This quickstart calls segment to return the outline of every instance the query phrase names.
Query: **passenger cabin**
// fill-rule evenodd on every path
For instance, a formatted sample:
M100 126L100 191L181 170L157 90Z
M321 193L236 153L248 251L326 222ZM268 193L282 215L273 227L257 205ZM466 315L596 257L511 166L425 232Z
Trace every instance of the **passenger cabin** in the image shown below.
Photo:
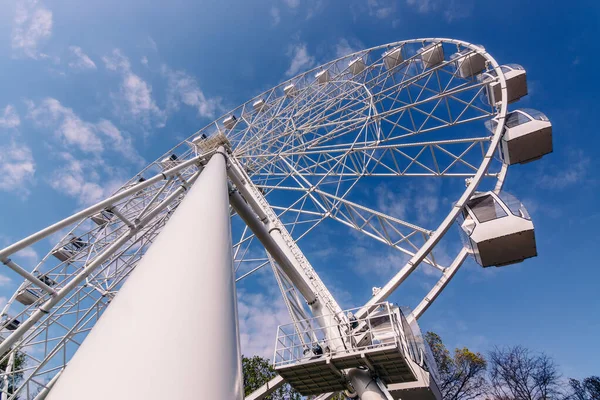
M501 65L500 67L506 79L507 95L508 104L514 102L527 95L528 93L526 75L526 71L522 66L515 64ZM500 101L501 101L501 87L500 82L497 78L496 70L494 70L483 73L481 77L483 82L489 82L486 88L487 95L489 104L492 105Z
M93 215L91 218L93 222L99 226L102 226L109 222L114 216L114 215L111 211L107 210L105 210Z
M37 276L38 280L39 280L47 285L51 287L54 287L57 283L56 281L50 278L46 275L44 274L40 274L42 275Z
M451 57L454 61L455 59L457 71L460 77L464 78L468 78L473 77L480 73L485 69L486 65L486 60L484 56L476 52L471 49L465 49L455 54Z
M9 317L8 316L9 319L5 322L3 327L7 329L12 331L16 330L19 326L20 325L20 321L16 319Z
M262 99L260 99L253 103L253 108L256 113L266 110L267 108L265 101Z
M17 301L26 306L28 306L34 303L39 299L39 295L33 291L29 289L23 289L18 292L16 297L15 298Z
M521 262L526 259L537 255L533 223L524 206L514 197L506 193L497 194L491 191L476 194L468 201L463 210L462 216L459 220L461 230L466 238L467 246L478 263L483 267L496 266L502 266Z
M236 119L235 115L231 115L223 120L223 124L226 129L230 130L234 128L237 123L237 117Z
M297 90L294 84L290 83L290 84L284 87L284 94L289 97L293 97L297 92Z
M328 70L323 70L315 74L315 78L319 84L323 84L328 83L331 79L331 77Z
M177 155L173 154L169 155L171 156L166 157L160 161L160 164L163 169L163 170L167 170L176 166L176 163L178 159Z
M501 158L506 165L522 164L536 160L553 151L552 136L552 125L548 118L542 113L536 110L530 109L520 109L507 114L505 121L505 129L500 148ZM493 132L496 128L498 122L494 119L486 122L487 128Z
M52 255L60 261L64 262L69 260L71 258L80 250L86 247L87 243L80 238L73 235L71 237L66 244L52 251Z
M436 66L440 64L444 61L444 52L443 47L441 43L433 43L429 45L424 47L420 51L421 59L423 63L425 68L431 68Z
M398 47L388 51L383 54L383 59L386 69L390 70L400 65L404 60L402 53L402 47Z
M355 76L359 74L365 70L366 66L362 58L357 58L353 60L348 64L350 72Z
M201 134L197 136L192 139L192 143L197 146L198 145L207 139L207 135L204 133Z

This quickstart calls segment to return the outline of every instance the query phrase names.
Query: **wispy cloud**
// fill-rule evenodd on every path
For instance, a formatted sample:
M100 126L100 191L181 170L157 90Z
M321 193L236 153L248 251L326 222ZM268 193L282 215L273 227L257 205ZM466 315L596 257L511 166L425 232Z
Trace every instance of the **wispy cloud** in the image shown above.
M422 14L437 13L441 13L447 22L451 22L460 19L468 17L472 12L473 4L472 0L463 0L459 2L455 0L406 0L407 5L413 8L418 12Z
M275 26L279 24L281 20L280 11L278 7L273 6L270 10L270 14L272 18L273 22L273 26L274 24Z
M52 12L39 3L37 0L19 0L16 6L16 10L11 37L11 46L17 53L35 59L48 57L44 54L39 52L38 48L40 44L51 36L53 23Z
M433 0L407 0L407 4L410 6L414 7L418 12L423 13L427 13L433 11L437 6L434 2Z
M345 38L341 38L337 43L335 49L336 57L338 58L343 57L349 54L354 53L364 48L364 45L359 41L355 39L349 40Z
M80 205L89 205L99 201L107 197L117 189L126 179L123 177L114 176L106 178L101 176L97 171L105 171L109 170L104 162L100 159L78 159L70 153L62 152L57 155L61 165L50 176L48 182L52 188L60 192L76 199Z
M275 336L279 325L290 322L290 318L283 301L280 295L278 299L276 295L270 296L263 294L253 294L241 292L238 295L238 315L240 327L240 340L243 353L250 356L257 355L271 359L274 350Z
M395 1L387 0L368 0L367 3L369 11L369 15L381 19L385 19L391 16L395 12L396 6Z
M295 45L290 46L287 53L291 60L290 65L285 74L288 76L293 76L304 70L311 68L315 63L315 58L308 53L307 46L305 43L300 43Z
M218 112L222 111L223 107L221 102L221 98L213 98L207 97L201 89L196 79L183 71L175 71L170 69L166 66L162 66L162 72L167 78L168 82L167 93L167 108L171 110L177 110L181 103L196 109L199 116L209 118L214 118Z
M29 194L29 187L33 180L36 169L36 165L30 149L24 144L20 144L13 141L7 146L0 147L0 190L19 193L25 195Z
M119 49L114 49L111 55L102 58L107 69L118 72L122 75L122 80L120 88L120 93L115 97L118 103L122 103L126 108L130 116L147 124L155 123L158 127L164 127L166 120L166 113L158 107L152 96L152 87L139 76L132 72L131 65L128 58L122 54Z
M93 124L83 121L76 115L72 109L65 107L57 100L53 98L47 98L37 106L31 101L28 102L29 112L28 116L38 124L46 127L57 126L55 132L65 145L74 146L85 152L92 152L96 153L104 150L103 143L95 132Z
M5 107L0 116L0 128L14 128L20 125L20 119L16 109L10 104Z
M284 2L288 7L293 8L297 8L300 4L300 0L284 0Z
M73 146L84 152L97 155L106 150L114 151L125 156L127 160L139 166L145 162L133 145L131 137L122 132L110 121L103 119L95 123L84 121L70 108L64 106L55 98L46 98L38 106L31 101L27 102L29 109L28 117L32 119L37 125L55 129L55 133L62 141L64 146Z
M68 63L70 68L83 70L88 69L96 69L96 65L87 54L84 53L80 47L76 46L70 46L69 49L72 54L73 60Z
M591 168L591 159L580 149L571 149L567 151L566 165L561 165L553 164L546 169L541 171L541 177L538 181L538 185L544 188L556 190L561 190L573 185L583 182L586 179Z

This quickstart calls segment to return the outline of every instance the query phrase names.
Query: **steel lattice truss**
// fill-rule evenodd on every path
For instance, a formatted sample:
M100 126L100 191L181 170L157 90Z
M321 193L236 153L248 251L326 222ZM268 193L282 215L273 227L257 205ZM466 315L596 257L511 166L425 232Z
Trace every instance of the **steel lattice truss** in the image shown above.
M506 106L487 104L486 83L472 77L462 78L449 55L464 49L463 56L478 52L488 57L487 69L498 67L482 48L456 41L429 39L396 43L366 50L336 60L292 79L260 95L204 128L151 164L95 209L81 212L35 238L20 242L0 252L0 259L11 268L21 268L7 257L52 233L61 232L64 236L36 266L21 266L34 276L26 279L3 309L0 334L6 347L0 364L9 366L0 374L5 398L32 399L67 363L178 205L212 153L194 143L194 138L205 134L208 138L226 137L234 161L245 171L257 196L264 199L290 234L292 246L326 220L333 220L391 247L411 258L423 253L422 261L442 271L439 286L443 287L467 254L460 253L452 266L441 265L436 261L433 238L440 229L436 226L423 226L363 204L360 197L354 195L358 188L373 179L385 178L401 180L407 177L450 180L454 186L464 188L464 179L503 181L504 175L500 162L485 159L496 150L500 129L492 135L483 128L483 121L506 113ZM232 211L234 265L238 282L266 265L273 269L293 321L306 320L307 312L302 298L274 260L270 259L252 233ZM430 43L443 43L445 60L434 67L426 67L417 50ZM391 68L385 64L384 51L401 46L404 61ZM26 353L25 370L11 370L10 366L16 352ZM348 65L358 58L365 68L357 74ZM11 379L20 373L25 377L18 388L12 388ZM227 128L221 121L232 114L236 118L234 126ZM27 290L31 304L23 304L16 297ZM314 75L323 71L328 80L321 83ZM322 285L322 297L332 296L316 277L316 283ZM174 153L177 159L160 161ZM331 310L340 310L332 300ZM41 280L49 286L35 284ZM444 225L442 236L451 220Z

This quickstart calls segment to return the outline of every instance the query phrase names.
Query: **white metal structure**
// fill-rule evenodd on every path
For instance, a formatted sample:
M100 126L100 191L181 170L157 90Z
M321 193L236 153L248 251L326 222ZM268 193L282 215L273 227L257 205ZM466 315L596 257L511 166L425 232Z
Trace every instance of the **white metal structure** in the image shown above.
M168 232L195 214L181 200L198 192L189 189L214 157L226 156L231 221L233 265L237 286L253 280L265 266L271 269L296 333L319 332L321 342L333 355L347 351L347 337L361 334L365 339L376 332L365 328L372 315L417 268L437 270L439 281L405 318L412 327L452 278L472 250L464 247L449 258L438 251L446 239L454 242L452 226L476 191L500 193L509 165L498 156L508 111L507 82L504 72L483 47L456 40L435 38L404 41L359 51L299 75L259 95L221 117L169 151L121 187L114 195L0 250L0 261L25 280L2 309L0 354L8 366L1 374L3 398L43 399L54 390L66 391L80 379L73 368L65 368L72 358L83 370L90 353L84 349L107 346L110 338L96 337L109 326L120 330L112 315L126 315L122 305L133 292L147 296L149 291L169 305L177 287L164 288L160 282L137 283L136 267L159 268L160 258L147 249L166 240L177 253L179 238ZM354 322L341 308L298 245L334 228L346 228L372 239L377 246L399 252L402 264L391 266L392 275L367 303L353 313ZM363 398L422 398L423 393L434 393L435 380L421 362L410 357L404 347L413 329L389 323L392 334L381 342L396 345L395 357L410 365L415 380L403 382L385 378L377 361L359 365L370 369L369 376L353 364L338 368L340 385L352 385L360 393L369 377L376 383ZM401 182L419 196L427 192L421 183L441 185L455 201L442 218L421 218L426 211L418 207L404 213L386 205L386 195L374 196L377 186L390 181ZM17 258L20 251L64 230L68 231L37 265L20 265L10 258ZM206 285L218 288L216 273L191 278L177 295L187 298ZM164 329L195 332L197 320L164 326L156 315L156 328L147 333L159 343ZM230 312L219 319L198 303L197 309L216 330L225 328ZM224 362L218 371L233 384L238 374L233 362ZM261 399L285 381L277 378L250 398ZM231 312L231 302L214 294L211 306ZM227 342L234 348L236 339L225 335L216 343L202 343L218 350ZM485 102L487 87L498 84L499 94L493 103ZM25 368L20 371L12 370L16 354L26 354ZM20 372L25 377L16 388L8 383ZM114 399L127 398L130 387L110 397ZM170 332L172 350L180 345L175 332ZM492 81L479 79L479 74L493 71ZM495 121L491 133L482 128L485 121ZM353 350L366 355L365 346L359 341ZM127 347L124 337L114 349ZM170 274L169 265L162 265L164 274ZM161 351L152 346L147 352Z

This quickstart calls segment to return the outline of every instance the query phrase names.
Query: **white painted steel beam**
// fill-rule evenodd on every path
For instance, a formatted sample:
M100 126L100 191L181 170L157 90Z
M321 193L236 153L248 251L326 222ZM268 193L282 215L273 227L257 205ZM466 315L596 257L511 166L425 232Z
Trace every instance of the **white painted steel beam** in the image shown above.
M178 399L222 399L241 400L243 395L236 298L231 251L231 232L225 158L220 154L215 154L189 192L67 366L48 396L47 400L121 400L138 398L147 400ZM105 384L97 384L100 376Z

